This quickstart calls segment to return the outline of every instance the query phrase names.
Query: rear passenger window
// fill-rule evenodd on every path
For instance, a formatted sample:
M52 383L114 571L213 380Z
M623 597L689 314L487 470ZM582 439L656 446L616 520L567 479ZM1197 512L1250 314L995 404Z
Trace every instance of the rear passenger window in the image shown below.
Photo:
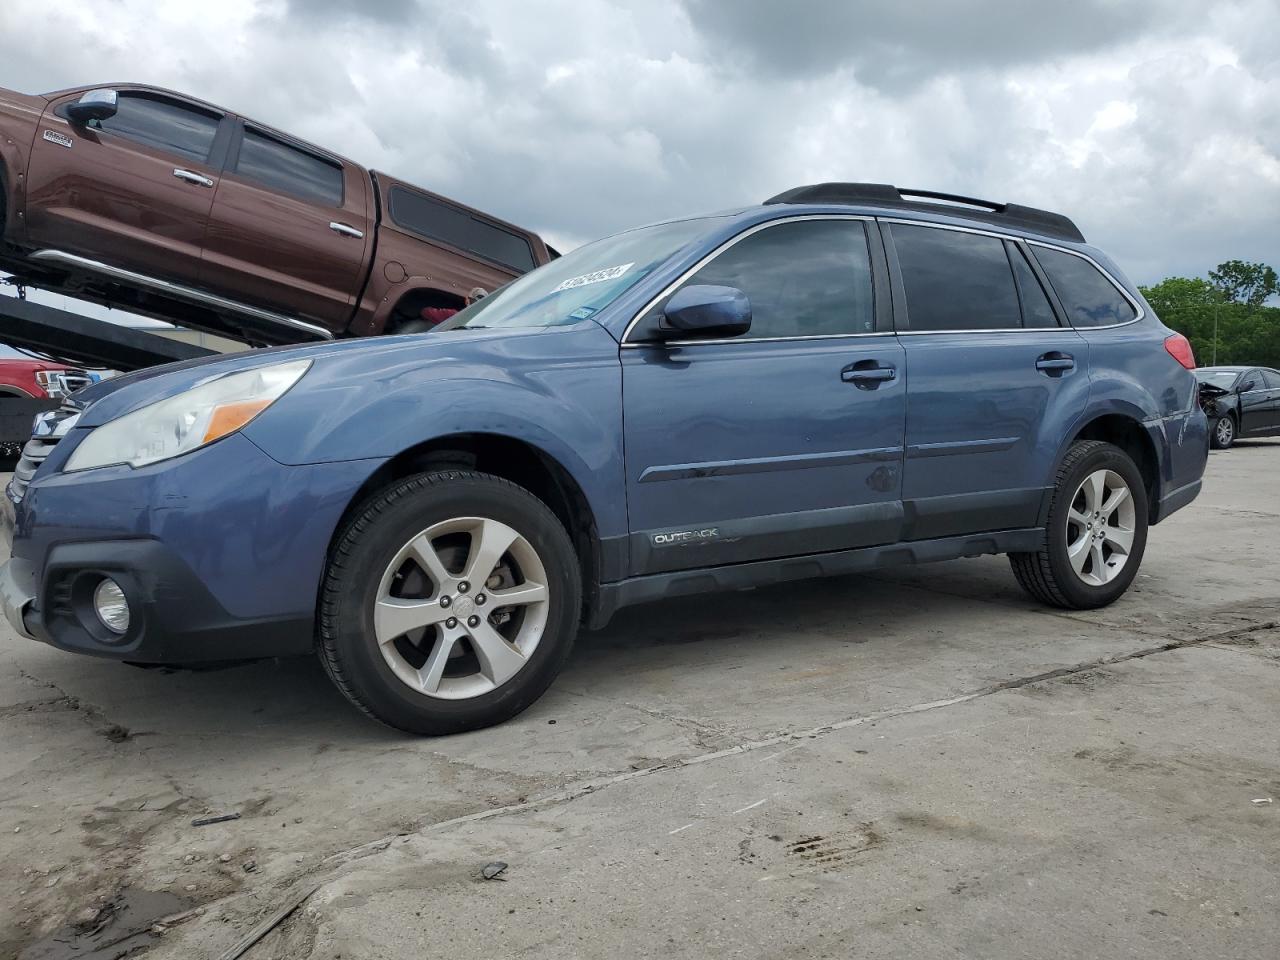
M1280 374L1272 370L1263 370L1262 375L1263 381L1266 389L1280 389Z
M1026 259L1022 250L1017 244L1007 243L1008 254L1013 267L1022 307L1023 326L1029 328L1058 327L1058 322L1048 298L1041 284Z
M1020 328L1022 324L1018 296L1003 240L995 237L944 229L894 223L891 230L905 289L908 324L910 331L945 331Z
M1120 324L1133 320L1137 315L1135 309L1110 280L1084 258L1053 249L1037 246L1034 252L1065 309L1070 323L1077 327L1094 327Z
M428 239L437 240L495 262L523 272L533 269L535 263L528 239L473 216L466 211L397 185L390 190L390 210L392 219L398 226Z
M168 101L145 96L122 94L118 99L116 115L91 124L96 128L192 161L204 162L208 159L220 120L216 115Z
M279 191L295 195L301 198L337 207L343 203L343 171L340 165L310 153L295 148L251 130L245 129L236 166L237 173Z
M739 241L694 274L685 285L704 284L737 287L748 296L753 313L750 332L736 339L785 338L842 335L874 332L874 306L866 229L862 221L840 220L816 220L785 223L765 228Z

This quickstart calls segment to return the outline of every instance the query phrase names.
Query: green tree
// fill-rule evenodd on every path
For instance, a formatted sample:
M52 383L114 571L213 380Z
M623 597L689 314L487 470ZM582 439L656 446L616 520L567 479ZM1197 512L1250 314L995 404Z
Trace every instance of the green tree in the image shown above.
M1217 269L1209 272L1210 279L1227 300L1259 308L1270 298L1280 292L1280 279L1274 269L1266 264L1234 260L1230 260L1218 265Z
M1255 364L1280 368L1280 308L1262 306L1257 297L1259 287L1236 286L1229 292L1216 280L1211 282L1202 278L1170 277L1150 287L1140 288L1145 298L1166 325L1188 337L1198 360L1202 365ZM1228 261L1210 275L1236 275L1238 271L1223 270L1240 261ZM1262 288L1266 289L1268 267L1252 264L1264 268L1254 273Z

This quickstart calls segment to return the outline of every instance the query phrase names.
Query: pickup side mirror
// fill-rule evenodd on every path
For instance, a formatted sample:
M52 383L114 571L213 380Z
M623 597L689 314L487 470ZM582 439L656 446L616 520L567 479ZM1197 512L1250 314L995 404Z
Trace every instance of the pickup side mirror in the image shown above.
M711 338L738 336L749 331L752 319L750 302L745 292L733 287L695 284L681 289L668 300L658 321L656 333L660 339Z
M118 108L118 93L111 89L98 89L86 92L78 101L67 106L66 115L72 123L84 124L95 120L99 121L107 119L115 115Z

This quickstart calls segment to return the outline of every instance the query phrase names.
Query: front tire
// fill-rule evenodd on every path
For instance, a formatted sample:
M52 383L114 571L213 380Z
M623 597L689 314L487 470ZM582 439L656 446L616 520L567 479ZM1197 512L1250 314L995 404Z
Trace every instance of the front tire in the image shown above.
M1116 445L1098 441L1079 441L1071 447L1058 470L1047 519L1044 545L1039 551L1009 554L1016 580L1032 597L1047 605L1076 610L1100 608L1119 598L1133 582L1144 554L1148 523L1148 498L1142 477L1132 458Z
M1234 417L1229 414L1216 419L1211 430L1211 445L1212 449L1224 450L1230 448L1234 443L1237 433Z
M367 501L342 529L333 547L322 588L318 621L320 657L335 684L361 711L389 725L415 734L440 735L486 727L510 719L533 703L555 679L571 649L580 617L581 585L577 556L562 525L546 505L524 489L498 477L466 470L424 473L393 484Z

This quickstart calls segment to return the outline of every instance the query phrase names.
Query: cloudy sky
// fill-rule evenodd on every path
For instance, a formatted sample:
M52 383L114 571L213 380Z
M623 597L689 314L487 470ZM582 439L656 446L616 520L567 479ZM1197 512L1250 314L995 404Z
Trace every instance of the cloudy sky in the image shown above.
M1144 284L1170 274L1199 275L1229 257L1280 263L1280 0L910 0L646 0L642 3L602 0L226 0L196 5L147 0L0 0L0 85L32 92L109 80L139 80L181 89L538 230L563 249L635 223L753 203L796 184L834 179L891 182L1062 209Z

